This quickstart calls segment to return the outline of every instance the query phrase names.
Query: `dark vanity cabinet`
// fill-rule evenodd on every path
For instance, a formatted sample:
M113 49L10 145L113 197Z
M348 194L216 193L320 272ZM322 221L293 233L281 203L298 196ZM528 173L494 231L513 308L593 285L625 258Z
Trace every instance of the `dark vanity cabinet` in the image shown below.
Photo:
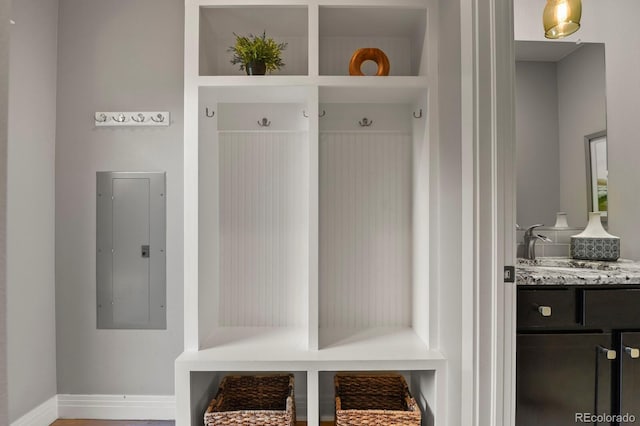
M620 360L619 385L621 390L620 407L620 413L627 413L632 416L640 423L640 332L625 332L620 334L620 351L621 355Z
M523 286L518 289L517 337L516 426L527 426L593 424L619 425L620 416L626 415L628 420L632 416L640 423L640 287L608 288L553 286Z
M611 413L611 394L612 362L602 348L606 348L611 342L611 334L544 334L520 334L517 339L517 395L516 426L575 424L576 413Z

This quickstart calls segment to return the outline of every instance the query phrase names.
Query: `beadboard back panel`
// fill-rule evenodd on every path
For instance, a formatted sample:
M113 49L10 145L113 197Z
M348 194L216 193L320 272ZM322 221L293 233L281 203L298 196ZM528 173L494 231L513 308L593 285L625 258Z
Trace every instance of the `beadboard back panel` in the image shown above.
M308 146L305 132L219 132L220 261L219 326L257 326L272 327L304 325L305 309L304 291L308 281L308 218L307 196L308 180Z
M320 327L335 328L398 327L411 326L412 206L412 145L410 132L391 132L359 131L355 132L321 132L320 137L320 258L319 269Z

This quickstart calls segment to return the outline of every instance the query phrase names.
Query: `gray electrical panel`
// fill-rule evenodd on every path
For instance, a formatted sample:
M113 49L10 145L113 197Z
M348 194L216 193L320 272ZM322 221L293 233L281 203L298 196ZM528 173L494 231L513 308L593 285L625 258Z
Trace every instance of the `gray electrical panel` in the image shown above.
M97 172L97 252L96 256L97 288L97 328L102 329L166 329L166 259L165 236L166 231L165 216L165 172Z

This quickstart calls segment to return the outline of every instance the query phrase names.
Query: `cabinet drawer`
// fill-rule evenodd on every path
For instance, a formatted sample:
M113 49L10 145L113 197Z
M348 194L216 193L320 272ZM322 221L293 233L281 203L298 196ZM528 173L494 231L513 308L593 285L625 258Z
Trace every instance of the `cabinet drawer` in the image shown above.
M585 325L588 327L596 327L609 329L622 328L640 328L640 289L616 289L608 290L585 290Z
M571 288L532 290L521 289L518 291L517 316L517 326L519 329L526 328L572 328L578 326L577 318L576 295L575 290Z

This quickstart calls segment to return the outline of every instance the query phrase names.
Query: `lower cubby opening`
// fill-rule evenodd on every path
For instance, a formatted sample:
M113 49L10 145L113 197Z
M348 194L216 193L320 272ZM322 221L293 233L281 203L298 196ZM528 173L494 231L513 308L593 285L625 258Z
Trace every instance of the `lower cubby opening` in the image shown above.
M435 424L435 416L432 408L434 404L436 376L435 371L431 370L404 370L402 371L323 371L319 372L319 403L320 421L322 425L325 422L334 423L336 410L335 387L334 377L338 373L344 373L358 375L401 374L404 378L409 388L410 393L416 401L421 413L421 426L431 426Z
M333 370L329 371L191 371L189 379L190 393L190 410L191 426L204 426L204 415L210 403L215 397L222 381L225 376L260 376L276 374L293 374L296 417L297 425L317 425L326 426L335 424L335 394L334 377L338 373L374 375L387 374L399 374L403 376L409 388L411 395L415 399L421 414L421 426L431 426L435 425L436 387L436 370ZM308 383L314 383L316 376L318 385L317 392L308 388ZM307 413L318 413L320 419L310 419ZM314 395L309 401L309 394L317 393L317 400Z
M240 371L195 371L190 373L191 415L191 426L203 426L205 413L210 403L215 397L222 381L225 376L247 376L254 375L261 376L275 374L294 374L294 391L296 416L297 420L303 421L307 420L307 371Z

